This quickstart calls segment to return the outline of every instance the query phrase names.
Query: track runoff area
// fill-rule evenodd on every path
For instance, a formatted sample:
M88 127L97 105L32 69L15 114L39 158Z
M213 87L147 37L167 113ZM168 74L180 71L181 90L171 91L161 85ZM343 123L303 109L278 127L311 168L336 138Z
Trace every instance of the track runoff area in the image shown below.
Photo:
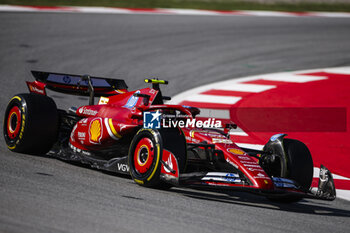
M343 199L350 200L350 172L347 167L350 162L348 154L350 150L349 140L350 136L349 126L350 92L350 67L320 69L259 75L213 83L192 89L179 94L172 99L170 103L187 105L199 107L201 111L200 119L205 120L210 117L225 122L234 122L238 124L238 129L230 132L231 137L239 146L257 149L261 149L271 136L276 133L287 133L288 137L300 140L308 146L313 156L314 168L314 178L313 187L317 187L317 181L319 174L319 168L321 164L325 165L333 174L338 197ZM220 11L177 9L148 9L97 7L68 7L24 6L0 5L0 12L35 12L128 14L195 15L230 16L307 17L350 17L350 13L344 12L286 12L264 11Z
M201 111L201 118L213 118L228 122L236 122L239 128L230 132L231 139L242 147L261 149L273 134L280 133L287 133L289 138L297 139L305 143L309 148L313 157L314 166L314 178L313 187L317 187L317 181L319 174L319 168L321 164L325 165L333 174L338 197L343 199L350 200L350 171L348 167L350 160L349 154L350 124L349 112L350 106L350 67L323 69L267 74L217 82L191 89L177 95L172 99L171 103L200 107Z

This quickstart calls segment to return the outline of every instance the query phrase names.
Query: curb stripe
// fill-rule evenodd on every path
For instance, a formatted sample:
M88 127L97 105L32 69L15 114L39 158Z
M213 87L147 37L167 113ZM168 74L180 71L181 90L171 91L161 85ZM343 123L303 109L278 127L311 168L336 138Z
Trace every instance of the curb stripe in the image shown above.
M302 75L296 75L292 74L286 75L286 74L282 76L280 75L274 75L262 77L263 80L276 81L290 82L299 83L304 83L314 81L324 80L328 78L324 77L317 77Z
M226 11L206 10L184 9L179 9L151 8L147 9L131 8L103 7L92 7L58 6L48 7L50 6L29 6L7 5L0 5L0 11L5 12L45 12L68 13L95 13L99 14L103 13L110 14L147 14L170 15L188 15L221 16L245 16L268 17L317 17L340 18L350 18L350 13L346 12L294 12L272 11L250 11L246 10Z
M238 96L242 97L252 94L248 92L229 91L216 89L212 89L212 90L205 91L200 94L204 94L212 95L227 96Z
M215 103L201 102L183 101L182 100L181 105L191 106L200 108L217 109L228 109L233 105L229 104L221 104Z
M187 98L187 100L192 102L209 103L228 104L234 104L241 100L241 97L231 97L221 96L211 95L195 94L197 95L192 95Z
M272 89L276 87L276 86L271 85L267 85L249 84L237 83L237 84L230 86L224 86L219 89L220 90L231 91L246 92L250 92L257 93Z
M336 189L336 194L338 199L339 198L344 199L350 201L350 190Z
M346 180L350 181L350 178L349 178L342 176L334 174L333 173L333 178L335 179L342 180ZM318 178L319 176L320 168L316 167L314 167L314 172L313 177L317 177Z

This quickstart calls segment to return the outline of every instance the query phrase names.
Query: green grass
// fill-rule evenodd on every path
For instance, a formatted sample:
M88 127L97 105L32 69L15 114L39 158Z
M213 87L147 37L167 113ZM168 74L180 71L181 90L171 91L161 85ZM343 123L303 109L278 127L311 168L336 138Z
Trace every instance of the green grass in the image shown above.
M350 12L350 3L336 3L332 4L328 3L298 3L292 4L283 3L265 4L241 1L239 0L0 0L0 4L21 5L59 6L102 6L115 7L138 8L180 8L197 9L220 10L261 10L284 11L292 11L296 12L305 11L323 11L346 12Z

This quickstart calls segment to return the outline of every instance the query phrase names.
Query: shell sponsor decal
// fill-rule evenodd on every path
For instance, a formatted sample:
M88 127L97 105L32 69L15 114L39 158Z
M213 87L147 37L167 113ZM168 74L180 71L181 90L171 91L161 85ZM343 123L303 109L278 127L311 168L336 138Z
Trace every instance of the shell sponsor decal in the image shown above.
M227 151L233 154L238 155L244 155L245 153L243 150L235 148L228 148Z
M102 130L103 130L102 126L102 122L101 118L97 118L97 119L91 121L90 124L89 130L90 142L96 144L100 144L100 140L102 137Z

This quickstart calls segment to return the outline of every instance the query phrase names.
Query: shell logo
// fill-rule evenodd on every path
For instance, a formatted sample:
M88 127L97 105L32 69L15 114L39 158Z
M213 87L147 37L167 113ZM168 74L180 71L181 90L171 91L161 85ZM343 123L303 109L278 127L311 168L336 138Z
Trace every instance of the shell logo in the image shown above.
M244 155L245 153L245 152L239 149L234 148L230 148L226 150L229 150L227 151L233 154L240 155Z
M100 143L100 140L102 136L102 128L101 119L99 118L92 121L91 120L89 132L90 138L90 142L95 143Z

